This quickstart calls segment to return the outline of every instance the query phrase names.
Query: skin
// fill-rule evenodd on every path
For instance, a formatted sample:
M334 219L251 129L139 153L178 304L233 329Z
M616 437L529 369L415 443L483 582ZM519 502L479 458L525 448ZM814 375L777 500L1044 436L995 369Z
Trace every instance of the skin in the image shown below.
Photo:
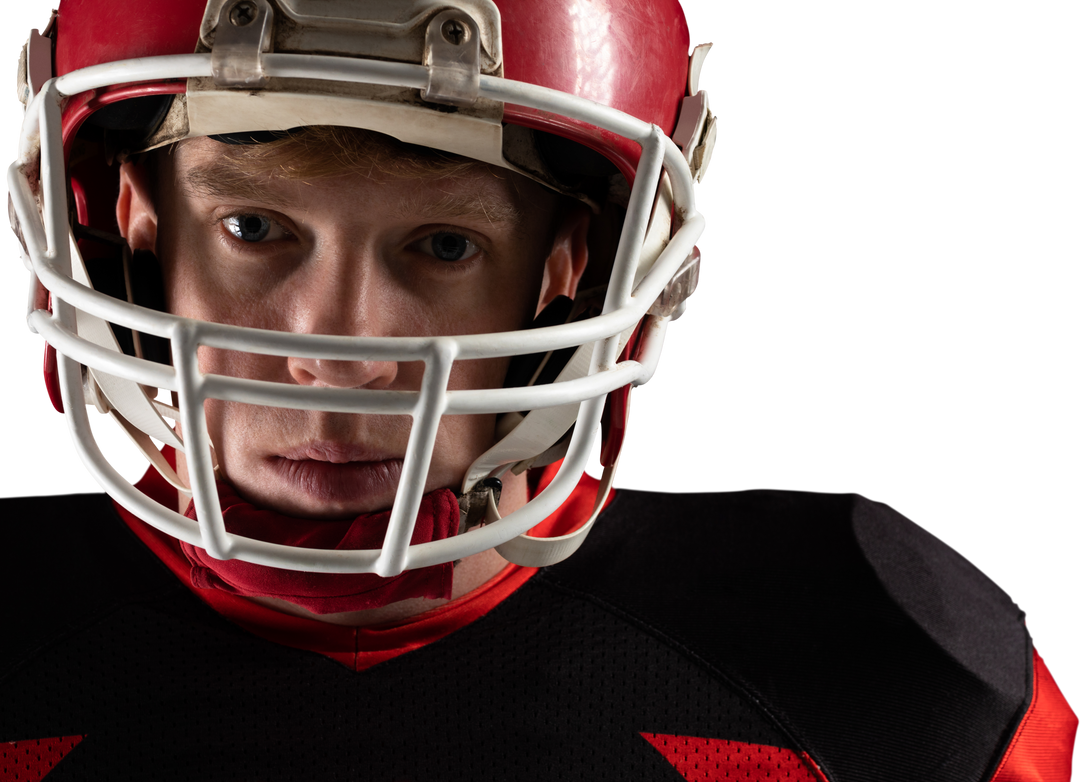
M359 172L309 182L267 177L255 194L204 187L229 147L209 139L192 139L162 157L152 195L145 169L129 162L122 165L117 215L121 232L134 250L152 250L161 261L169 311L186 317L298 333L380 336L452 335L522 329L556 295L573 295L587 260L588 211L576 207L557 217L557 198L539 186L511 173L482 168L432 180ZM299 517L338 519L391 507L411 421L401 416L354 415L253 406L211 400L205 410L221 476L252 504ZM348 362L262 356L202 348L199 361L202 372L312 386L417 391L424 366L417 362ZM494 443L495 416L444 416L440 425L425 489L459 488L468 465ZM278 599L260 598L258 602L328 622L357 625L399 620L447 602L419 598L364 612L316 616ZM449 381L452 389L501 387L508 359L456 362ZM457 566L452 599L465 594L497 574L507 563L492 550L465 559ZM506 476L499 510L504 516L528 500L524 476ZM438 257L439 243L450 241L462 257L452 260ZM186 461L178 454L178 474L187 480Z

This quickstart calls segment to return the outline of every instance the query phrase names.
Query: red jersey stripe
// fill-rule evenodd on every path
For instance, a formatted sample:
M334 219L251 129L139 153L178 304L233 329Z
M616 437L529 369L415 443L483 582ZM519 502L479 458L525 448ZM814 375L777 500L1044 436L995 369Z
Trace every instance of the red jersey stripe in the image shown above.
M661 734L641 733L643 737L689 782L711 782L718 780L753 782L772 782L779 779L795 782L827 782L815 763L806 754L779 747L718 739Z
M1071 777L1072 756L1078 721L1043 661L1037 652L1034 652L1032 694L1030 704L991 782L1069 782Z

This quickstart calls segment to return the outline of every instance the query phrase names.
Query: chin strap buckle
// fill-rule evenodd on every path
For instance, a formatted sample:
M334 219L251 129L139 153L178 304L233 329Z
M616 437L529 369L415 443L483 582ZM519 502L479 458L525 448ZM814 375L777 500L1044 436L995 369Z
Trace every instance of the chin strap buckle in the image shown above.
M458 534L462 534L477 526L495 521L500 518L497 507L501 497L502 483L498 478L490 477L477 483L471 491L459 496L458 500L460 515Z
M498 521L501 517L498 510L498 504L501 498L502 482L498 478L488 477L477 483L471 491L458 495L458 501L460 513L457 535L463 534L473 528ZM459 559L453 562L454 569L463 561Z

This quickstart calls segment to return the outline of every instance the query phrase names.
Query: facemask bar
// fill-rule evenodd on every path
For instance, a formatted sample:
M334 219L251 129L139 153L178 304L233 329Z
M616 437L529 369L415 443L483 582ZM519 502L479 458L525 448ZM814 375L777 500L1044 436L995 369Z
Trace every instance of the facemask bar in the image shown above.
M138 307L91 290L72 279L59 102L62 97L119 83L208 75L210 54L148 58L88 68L48 82L27 108L18 161L9 169L9 189L35 274L53 294L54 313L34 309L28 316L30 326L58 350L64 403L81 456L100 483L128 510L166 533L207 550L214 558L236 558L262 565L315 572L373 572L383 576L458 559L510 542L552 514L572 492L585 468L607 394L621 386L645 383L653 373L667 318L656 324L641 361L617 363L621 335L637 325L692 251L704 223L694 209L691 174L680 150L657 128L608 107L536 86L483 75L480 81L481 96L576 118L639 142L643 150L602 315L585 321L518 332L427 338L372 338L281 333L191 320ZM273 406L347 413L409 414L414 422L386 537L380 550L335 551L290 547L231 535L225 530L215 485L203 404L207 398ZM447 540L409 546L441 415L497 413L579 404L578 420L563 465L549 487L522 508L496 522ZM97 448L89 427L82 381L82 364L137 383L178 392L199 524L148 499L117 473ZM199 373L196 356L199 345L273 355L340 360L424 361L425 369L419 392L314 388ZM588 376L538 387L448 391L449 370L455 360L491 358L552 350L595 343ZM269 76L352 81L417 88L427 84L426 66L325 56L267 54L264 65ZM96 318L171 340L176 367L167 367L112 351L78 337L73 302ZM646 225L662 172L666 170L683 224L635 289L633 284ZM41 138L41 215L23 167L33 168L35 138Z

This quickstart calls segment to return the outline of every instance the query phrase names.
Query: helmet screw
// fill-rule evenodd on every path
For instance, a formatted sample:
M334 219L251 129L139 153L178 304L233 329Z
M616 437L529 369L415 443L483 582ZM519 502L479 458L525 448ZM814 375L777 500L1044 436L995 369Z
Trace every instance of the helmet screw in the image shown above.
M444 23L441 31L443 36L446 41L456 46L460 45L468 40L468 29L459 20L451 19Z
M251 24L256 18L258 14L258 9L256 5L249 0L242 0L234 5L229 14L229 18L232 25L238 27L245 27Z

